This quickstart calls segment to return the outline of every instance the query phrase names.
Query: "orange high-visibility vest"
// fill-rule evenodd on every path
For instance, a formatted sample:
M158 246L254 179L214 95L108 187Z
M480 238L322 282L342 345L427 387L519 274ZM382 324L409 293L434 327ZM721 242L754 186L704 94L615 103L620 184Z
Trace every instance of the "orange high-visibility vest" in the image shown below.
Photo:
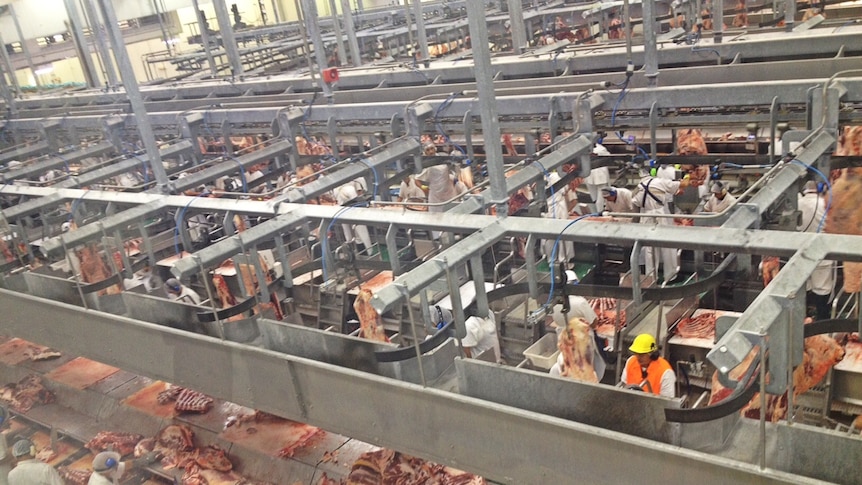
M643 378L643 371L635 356L631 356L626 364L626 371L627 385L641 385L644 391L659 395L661 391L661 379L666 370L673 370L670 364L666 359L661 358L651 361L647 369L647 377ZM646 379L647 383L643 383Z

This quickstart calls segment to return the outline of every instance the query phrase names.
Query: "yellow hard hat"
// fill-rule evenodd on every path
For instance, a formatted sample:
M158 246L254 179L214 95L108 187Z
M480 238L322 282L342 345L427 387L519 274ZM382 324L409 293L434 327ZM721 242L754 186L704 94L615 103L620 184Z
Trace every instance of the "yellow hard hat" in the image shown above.
M633 344L628 348L632 353L639 354L646 354L657 350L657 345L653 336L649 334L639 334L634 340Z

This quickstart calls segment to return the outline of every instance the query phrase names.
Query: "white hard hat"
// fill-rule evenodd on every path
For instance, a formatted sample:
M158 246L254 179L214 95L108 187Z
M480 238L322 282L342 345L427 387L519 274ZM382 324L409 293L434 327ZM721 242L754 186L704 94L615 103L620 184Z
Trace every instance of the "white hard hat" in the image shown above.
M120 478L123 474L125 470L125 463L121 462L121 456L118 452L106 451L97 454L93 460L93 471L105 475L109 474L115 478Z

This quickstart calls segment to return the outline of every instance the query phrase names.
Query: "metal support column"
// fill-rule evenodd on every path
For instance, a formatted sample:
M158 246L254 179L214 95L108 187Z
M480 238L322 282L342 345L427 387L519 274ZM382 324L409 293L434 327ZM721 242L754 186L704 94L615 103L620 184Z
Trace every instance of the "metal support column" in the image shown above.
M349 4L349 0L341 0L342 12L342 17L344 21L344 27L346 31L352 60L354 66L358 66L362 65L361 54L356 33L353 16Z
M193 6L201 35L201 39L203 44L212 77L218 75L216 63L211 50L211 41L208 30L205 16L203 11L200 9L198 0L192 0Z
M10 88L5 76L4 72L6 71L5 67L0 70L0 94L8 107L9 113L14 115L17 110L15 103L15 98L13 93ZM0 47L5 44L0 43Z
M339 17L335 0L329 0L333 25L336 39L336 48L338 59L341 66L347 64L347 58L345 46L344 46L342 30L340 24Z
M508 7L510 19L513 49L515 54L521 54L524 48L527 44L527 37L521 0L508 0Z
M508 199L501 144L501 135L493 83L494 74L490 59L490 51L487 40L488 36L484 2L466 2L469 26L474 63L487 165L490 180L492 201L496 206L498 217L505 217L508 213Z
M410 7L410 0L404 0L405 27L407 31L408 43L411 47L410 46L411 50L414 43L414 40L412 30L412 25ZM398 41L400 47L400 38ZM405 49L406 52L409 49ZM392 55L391 51L389 55Z
M98 13L98 9L96 5L96 0L84 0L83 5L88 18L91 31L94 35L102 63L102 67L109 87L115 87L119 85L119 82L112 58L112 54L109 45L106 34Z
M277 24L281 22L278 2L276 0L272 0L272 6L274 18L274 23Z
M17 79L16 72L5 47L6 44L0 33L0 45L4 48L0 48L0 60L2 60L3 66L2 64L3 70L9 74L11 86L14 88L15 96L19 95L21 91L20 86Z
M168 178L159 152L151 122L145 107L129 56L126 50L124 40L119 29L117 18L111 0L98 0L102 12L119 68L122 80L134 114L140 135L148 156L150 166L156 179L159 189L163 192L168 192Z
M714 37L714 42L721 44L724 30L723 14L724 8L724 0L713 0L712 6L711 17L713 21Z
M158 0L152 0L154 11L158 19L159 24L162 35L163 42L167 51L168 51L169 55L173 56L173 51L172 47L170 43L170 39L166 30L164 21L163 14L160 10L158 4Z
M317 65L318 79L319 84L325 96L331 99L332 93L329 84L323 80L322 71L327 65L325 48L320 31L318 16L318 12L315 0L302 0L303 18L305 22L306 29L314 47L314 54Z
M232 76L241 76L243 73L243 67L236 40L231 23L230 17L224 0L214 0L213 2L218 22L223 45L226 51L231 66Z
M14 9L14 3L9 3L8 7L16 29L22 49L30 69L33 75L36 86L41 88L41 83L36 73L36 69L34 64L25 38L18 19Z
M424 16L423 14L421 0L413 0L415 23L417 30L417 39L419 46L419 53L422 60L429 60L429 55L428 42L427 35L424 23Z
M99 78L91 57L88 43L82 29L82 20L74 0L64 0L65 7L68 15L69 27L78 51L79 60L88 86L93 87L98 87L99 83Z
M787 32L791 32L795 24L795 17L797 9L796 0L786 0L785 9L785 29Z
M657 86L658 66L657 43L655 4L655 0L646 0L642 3L643 13L643 23L645 63L645 75L650 86Z

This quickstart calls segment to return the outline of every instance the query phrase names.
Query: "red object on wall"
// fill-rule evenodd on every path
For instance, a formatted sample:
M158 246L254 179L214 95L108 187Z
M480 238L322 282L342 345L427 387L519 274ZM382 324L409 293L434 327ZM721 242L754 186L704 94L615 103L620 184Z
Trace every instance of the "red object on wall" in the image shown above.
M323 80L327 83L331 83L335 82L339 80L339 76L338 69L333 67L333 68L324 69L322 72Z

